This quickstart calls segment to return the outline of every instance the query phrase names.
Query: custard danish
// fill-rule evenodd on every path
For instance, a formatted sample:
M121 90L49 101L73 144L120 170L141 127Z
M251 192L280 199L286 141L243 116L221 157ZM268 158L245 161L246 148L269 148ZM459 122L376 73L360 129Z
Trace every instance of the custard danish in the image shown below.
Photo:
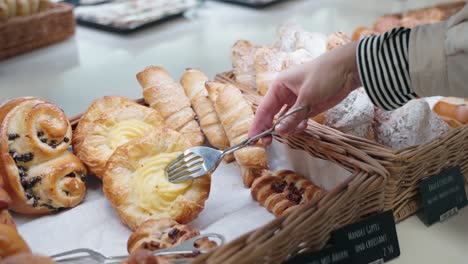
M150 106L152 108L156 109L163 118L168 127L182 133L189 141L194 146L201 146L204 142L204 137L197 122L195 120L195 114L190 105L190 100L185 94L183 89L180 84L175 82L172 78L163 68L159 67L151 66L136 75L137 79L143 89L143 95L145 100Z
M248 132L254 118L254 114L251 107L244 98L239 89L233 86L215 82L207 82L206 85L210 98L214 103L217 112L231 145L235 145L248 138ZM241 167L243 183L246 187L250 187L255 177L258 177L264 169L268 168L268 160L264 146L260 142L255 145L249 146L236 151L234 154L236 160Z
M173 184L169 182L165 173L165 167L185 150L192 146L182 134L167 128L152 130L148 133L121 146L113 153L106 165L106 169L103 178L103 191L114 207L123 222L133 230L149 219L169 218L181 223L188 223L198 215L204 207L204 202L208 197L210 189L210 176L208 175L189 181L177 184Z
M82 179L86 174L86 169L80 160L67 150L70 145L72 132L67 118L62 110L56 105L44 100L36 98L20 98L8 102L0 108L0 173L3 177L6 191L11 198L11 207L14 211L23 213L40 214L76 206L84 197L86 190L85 185Z

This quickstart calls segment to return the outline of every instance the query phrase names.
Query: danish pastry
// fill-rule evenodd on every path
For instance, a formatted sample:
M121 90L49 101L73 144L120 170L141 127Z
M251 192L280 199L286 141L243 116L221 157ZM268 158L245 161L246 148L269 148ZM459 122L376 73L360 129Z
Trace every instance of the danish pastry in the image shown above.
M143 89L143 94L146 102L160 114L169 128L173 129L183 134L193 146L201 146L204 142L204 137L197 122L195 120L195 114L190 105L190 100L185 94L183 89L180 84L175 82L172 78L163 68L159 67L151 66L136 75L137 79Z
M233 71L235 76L236 81L240 83L248 86L255 89L256 87L256 78L254 64L255 53L258 47L248 41L244 40L238 40L233 46L231 50L231 59L233 67Z
M248 131L253 121L254 115L251 107L244 98L239 89L233 86L215 82L207 82L206 85L210 98L214 103L215 107L231 145L235 145L248 138ZM262 170L268 168L268 160L264 146L259 142L255 145L249 146L239 150L234 153L235 158L241 167L243 183L246 187L250 187L255 177L259 176Z
M152 130L148 133L121 146L114 152L107 163L103 179L103 192L110 201L123 222L133 230L149 219L169 218L181 223L188 223L198 215L204 207L204 202L208 197L210 189L210 176L208 175L178 184L173 184L169 182L165 173L165 167L183 151L191 147L191 145L182 134L167 128Z
M170 248L178 245L196 236L200 235L199 231L194 229L187 225L177 223L176 221L169 219L160 219L158 220L149 220L145 222L129 237L127 245L128 252L132 253L139 249L145 249L153 251L157 250ZM208 238L203 238L195 241L195 247L202 249L208 249L216 247L217 245L214 241L210 241Z
M77 126L74 132L72 141L74 153L80 153L82 144L88 133L94 126L94 122L99 119L102 114L107 112L112 109L136 104L133 101L123 97L117 96L106 96L96 100L88 107Z
M251 190L252 197L268 210L276 216L280 216L294 209L301 204L316 202L325 194L325 191L319 187L315 185L309 180L300 175L288 170L282 170L275 172L265 170L259 178L255 179L252 185Z
M76 206L84 197L86 190L85 185L82 179L86 174L86 168L80 160L67 150L71 140L71 127L63 111L54 104L38 98L20 98L8 102L0 108L0 168L6 190L11 199L11 207L13 211L32 214L40 214Z
M192 106L196 113L199 119L200 125L210 144L216 148L222 150L229 147L229 142L220 121L214 108L214 105L208 97L208 93L205 87L205 82L209 80L206 75L199 70L193 69L188 69L182 77L180 82L191 102Z
M155 110L138 104L134 102L132 104L119 106L115 106L100 115L99 119L97 119L89 130L81 148L76 154L88 167L90 171L94 173L97 177L101 178L104 172L105 166L107 161L114 151L120 146L135 138L141 136L154 128L164 126L164 121Z
M283 69L284 62L287 57L287 53L277 50L266 47L258 48L255 54L254 64L256 75L256 86L258 91L261 95L265 95L270 87L273 83L278 75Z

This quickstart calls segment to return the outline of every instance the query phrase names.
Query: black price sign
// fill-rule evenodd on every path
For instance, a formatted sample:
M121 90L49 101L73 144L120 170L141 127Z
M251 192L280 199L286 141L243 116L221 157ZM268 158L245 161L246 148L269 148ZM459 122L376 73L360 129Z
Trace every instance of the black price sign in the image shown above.
M467 198L464 183L464 179L459 167L453 167L444 170L438 174L421 180L420 185L420 190L423 208L423 217L425 224L430 225L439 221L443 221L457 213L459 209L460 209L467 205Z
M339 245L349 249L352 263L382 263L397 257L400 255L400 251L396 229L392 211L387 211L380 214L372 216L358 222L334 231L331 235L332 241L334 245Z
M301 254L294 257L290 259L282 264L349 264L354 263L351 261L349 249L345 248L342 246L334 246L332 247L326 248L318 252Z

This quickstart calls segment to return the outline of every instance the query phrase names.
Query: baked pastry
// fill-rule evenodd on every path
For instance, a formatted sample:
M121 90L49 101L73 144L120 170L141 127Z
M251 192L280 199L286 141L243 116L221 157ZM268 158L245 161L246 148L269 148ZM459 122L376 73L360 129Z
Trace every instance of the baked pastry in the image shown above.
M287 55L286 53L279 50L266 47L258 48L255 54L254 64L256 75L256 86L258 91L261 95L265 95L270 87L273 83L278 75L283 69L283 65Z
M239 89L233 86L215 82L207 82L206 87L208 91L210 99L214 102L215 108L221 121L227 136L232 146L237 144L248 138L248 131L254 119L254 114L251 107L244 98ZM236 151L234 154L236 160L241 167L243 183L246 187L250 187L254 179L260 175L262 170L268 168L268 160L264 146L259 142L255 145L249 146Z
M9 256L14 255L20 253L30 253L31 251L29 247L23 239L19 234L14 226L9 225L0 223L0 260Z
M296 44L297 40L296 37L296 33L300 31L303 31L301 27L298 25L294 23L286 23L279 27L277 32L278 38L273 45L273 48L280 51L285 52L292 52L296 50Z
M445 97L437 102L433 107L433 111L437 113L440 117L452 127L456 128L463 125L468 124L468 99L464 98L450 97Z
M309 32L304 30L300 30L295 33L296 42L295 43L295 50L291 52L295 52L301 50L306 50L310 55L313 59L319 56L326 51L327 37L320 33Z
M410 10L407 15L408 17L412 17L418 20L423 24L429 24L439 22L445 19L445 15L444 11L436 7L431 7L433 8L427 8L416 10Z
M142 135L155 128L164 126L164 122L156 110L143 106L134 102L129 105L116 106L109 109L100 115L99 119L93 122L93 127L90 128L79 151L74 153L85 163L91 172L95 174L98 178L102 178L107 160L118 147Z
M145 100L152 108L156 109L163 118L168 127L182 133L189 141L194 146L201 146L204 142L204 137L197 122L195 120L195 114L190 105L190 100L185 94L183 89L180 84L175 82L169 74L161 67L150 66L136 75L138 81L143 89L143 93Z
M394 28L399 27L401 26L400 19L398 16L394 15L386 15L388 16L383 16L378 18L374 23L373 28L376 32L381 33L379 34L384 33Z
M181 79L180 82L191 102L192 106L198 117L200 125L210 144L216 148L222 150L229 147L229 142L214 107L213 103L208 97L208 93L205 87L205 82L208 81L208 77L202 72L196 69L187 69Z
M311 61L316 58L315 56L304 49L299 49L293 52L287 53L284 59L283 66L283 70L288 69L297 65L300 65L305 63Z
M351 39L343 32L336 32L331 34L330 34L327 39L327 51L329 51L333 49L351 42Z
M2 260L1 264L26 264L24 263L31 264L54 264L57 262L53 261L50 257L35 255L34 255L30 253L20 253L8 257Z
M309 203L317 202L325 193L323 189L314 184L309 180L300 175L288 170L282 170L275 172L265 170L259 178L255 179L252 185L251 190L252 197L268 210L275 215L278 216L285 214L294 209L299 205Z
M166 257L156 256L153 255L152 251L143 249L138 249L131 254L127 260L121 263L122 264L168 264L172 263L172 261Z
M254 64L255 53L258 47L248 41L244 40L238 40L231 49L231 59L235 80L240 83L248 86L255 89L256 87L256 80Z
M347 98L334 107L325 112L324 115L323 124L338 130L344 133L372 140L375 138L373 129L374 115L374 106L363 88L359 88L350 93Z
M378 109L376 111L375 135L378 142L393 149L400 149L425 143L445 133L450 130L449 126L431 110L427 102L423 99L413 99L397 110L388 112Z
M364 38L369 37L374 35L378 35L379 33L367 27L359 27L354 30L351 40L352 38L352 41L358 41Z
M169 218L181 223L187 223L196 218L204 207L204 202L208 197L210 189L210 176L208 175L178 184L173 184L169 182L165 173L165 167L180 154L192 146L182 134L167 128L152 130L143 136L135 139L119 147L108 160L103 178L103 191L115 209L122 221L133 230L149 219Z
M177 223L176 221L169 219L161 219L157 220L149 220L145 222L129 237L127 245L128 252L132 253L139 249L145 249L153 251L157 250L170 248L178 245L200 234L198 230L194 229L187 225ZM207 238L203 238L195 241L195 247L201 249L210 249L217 246L216 242L212 241Z
M72 142L74 153L80 153L82 144L88 133L94 126L94 122L98 120L102 114L107 112L113 109L127 106L136 104L135 102L129 99L123 97L117 96L106 96L96 100L90 105L81 118L74 132Z
M4 210L0 210L0 224L4 224L9 225L16 228L16 225L13 218L7 209L2 209Z
M36 98L21 98L7 102L0 109L0 173L3 177L5 190L11 198L11 206L12 210L20 213L37 214L52 212L63 208L74 207L83 200L86 190L85 185L82 179L86 174L86 168L80 160L66 149L70 146L71 136L71 128L65 113L56 105L44 100Z

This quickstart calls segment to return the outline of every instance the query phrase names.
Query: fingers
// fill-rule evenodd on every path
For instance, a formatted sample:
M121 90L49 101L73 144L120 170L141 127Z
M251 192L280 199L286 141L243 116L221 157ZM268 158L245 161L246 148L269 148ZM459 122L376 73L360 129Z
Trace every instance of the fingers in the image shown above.
M291 134L302 131L306 128L307 124L307 120L310 116L310 112L306 111L299 111L294 114L286 118L282 121L278 125L276 128L276 132L280 134L285 135ZM295 109L307 105L298 99L297 103L290 109Z

